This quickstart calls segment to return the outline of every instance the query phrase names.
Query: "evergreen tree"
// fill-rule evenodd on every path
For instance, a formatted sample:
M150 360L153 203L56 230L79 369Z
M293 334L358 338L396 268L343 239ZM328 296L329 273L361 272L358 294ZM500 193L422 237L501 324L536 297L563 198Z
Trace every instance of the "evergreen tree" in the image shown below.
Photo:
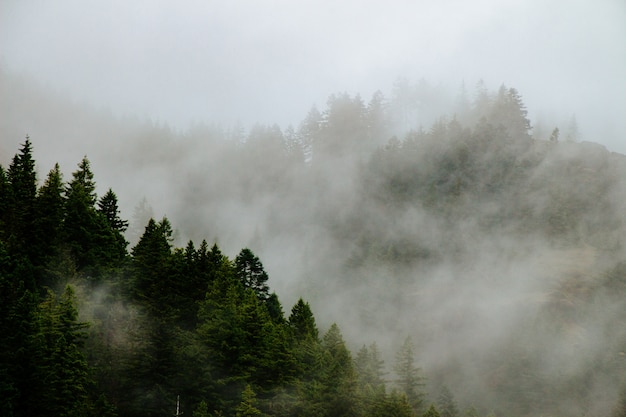
M267 300L266 305L268 312L273 322L277 324L281 324L285 321L284 317L284 313L278 297L274 291L269 296Z
M236 413L236 417L247 417L258 416L262 415L261 411L255 406L257 405L256 394L248 383L245 388L241 395L241 401L239 405L235 409Z
M128 221L121 219L119 215L118 201L115 193L109 188L107 192L102 196L98 202L98 210L106 219L111 229L120 233L124 233L128 227Z
M559 139L559 131L558 127L555 127L550 136L549 141L553 143L558 143Z
M170 306L170 303L163 303L171 294L172 289L169 284L169 280L166 273L172 253L172 247L171 243L173 231L167 218L163 218L160 222L150 219L140 240L132 250L132 259L133 281L131 290L136 299L144 301L156 311Z
M493 106L490 119L494 125L500 125L505 128L511 138L516 139L526 139L530 138L529 133L531 127L529 119L527 117L527 110L518 92L515 88L506 88L503 84L500 88Z
M65 193L66 202L65 211L65 217L63 223L63 234L79 271L88 267L90 274L98 276L101 268L109 268L119 263L125 253L125 245L120 238L114 231L103 214L97 211L96 206L97 196L95 190L96 186L88 158L84 157L79 164L77 169L72 175L72 179L67 185Z
M8 236L7 223L10 219L9 212L10 185L7 176L6 170L0 164L0 239L6 240Z
M452 393L446 385L442 385L437 402L438 408L440 412L441 417L457 417L459 414L458 407Z
M373 403L370 409L364 414L368 417L414 417L415 415L412 408L404 394L394 390L388 395L377 395L372 399Z
M0 303L0 398L4 399L2 409L7 416L27 416L35 415L37 396L38 390L42 389L42 380L37 377L36 372L39 367L39 363L36 359L41 357L39 346L36 342L38 331L37 307L38 303L37 293L27 289L33 285L24 284L33 280L28 278L32 270L28 262L18 261L17 257L10 256L2 239L0 239Z
M62 227L65 210L65 200L63 195L64 185L58 162L49 173L42 187L38 190L36 202L36 218L35 223L36 239L32 244L36 246L36 251L40 262L34 262L38 265L48 263L52 257L58 254L61 243L60 235Z
M301 298L300 298L293 307L290 315L288 319L288 324L295 338L300 341L308 339L316 341L318 338L318 331L313 314L308 303Z
M267 301L269 297L269 289L267 284L268 276L263 267L261 262L250 249L244 247L235 259L235 270L238 278L244 287L252 289L261 301Z
M416 413L422 412L424 394L422 391L424 384L423 379L420 375L420 370L415 363L415 349L411 338L407 337L397 353L396 356L395 370L397 377L396 383L400 390L405 394Z
M434 404L431 404L429 408L424 412L423 417L439 417L441 416Z
M302 147L305 161L310 161L313 157L313 151L317 143L320 139L320 135L323 118L322 115L316 107L312 107L307 115L300 125L297 134Z
M40 407L34 415L43 416L77 416L92 415L93 405L89 398L89 390L93 383L90 377L86 359L81 350L84 340L84 329L88 324L77 322L78 312L75 306L75 297L73 287L67 286L60 300L50 290L39 308L39 319L40 333L38 337L44 349L36 360L41 361L38 368L39 378L45 382L37 396Z
M6 240L9 250L17 254L26 256L30 259L33 254L31 243L35 240L34 232L35 210L35 204L37 188L37 178L35 170L35 162L32 155L32 145L28 136L20 150L13 158L7 173L8 189L5 195L7 199L5 217L4 221Z
M375 342L368 347L363 346L358 352L355 358L355 368L358 376L359 386L362 391L367 392L367 390L384 393L385 389L385 382L383 378L384 374L383 370L384 366L384 361L380 358L380 353Z
M327 409L328 415L338 416L353 416L357 414L356 406L355 402L356 398L356 377L350 352L346 347L342 336L338 326L334 323L322 338L321 345L324 354L323 359L321 379L322 392L321 401Z

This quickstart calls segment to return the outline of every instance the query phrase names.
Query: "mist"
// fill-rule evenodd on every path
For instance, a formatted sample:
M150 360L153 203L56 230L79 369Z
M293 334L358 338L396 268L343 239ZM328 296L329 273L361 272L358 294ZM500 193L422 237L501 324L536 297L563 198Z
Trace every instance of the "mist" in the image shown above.
M135 245L149 217L168 217L176 230L175 246L183 247L188 240L216 242L229 257L248 246L260 257L286 310L301 297L308 299L322 329L338 323L352 351L375 341L382 348L388 368L405 336L412 336L433 397L440 384L448 384L464 407L480 397L484 412L509 404L500 395L519 363L533 363L531 379L556 388L547 394L523 386L525 398L552 396L536 406L570 415L607 415L617 398L620 371L588 376L591 362L624 370L623 299L604 292L602 285L624 259L626 120L621 116L626 108L626 6L621 1L589 2L400 2L385 5L369 3L269 2L213 4L192 1L176 7L157 2L91 4L69 1L59 4L11 2L0 5L0 162L4 167L27 134L33 140L39 179L58 161L67 180L84 154L91 160L100 196L110 187L118 194L123 217L131 222L126 238ZM435 174L450 149L457 149L450 122L459 121L465 129L479 129L479 117L458 107L464 93L474 109L479 80L493 95L503 83L521 92L532 127L533 147L520 149L516 161L526 161L532 167L516 189L489 191L488 179L450 204L452 212L439 212L395 193L385 174L399 172L412 179ZM389 119L367 140L349 126L337 136L343 141L306 143L307 124L315 116L343 115L351 122L351 104L372 110L379 90ZM585 206L573 232L527 230L527 220L553 215L552 199L565 193L564 203L586 201L597 184L597 205ZM418 91L422 100L406 117L395 107L405 90ZM481 174L495 172L501 149L487 147L478 168ZM576 195L576 184L553 174L572 166L590 183ZM562 392L564 380L578 381L589 376L587 391L580 399ZM564 135L557 149L549 148L550 133L557 126ZM89 305L107 304L104 290L87 296ZM121 305L115 310L120 317L132 314L133 306ZM576 139L568 143L563 139L575 120ZM445 142L434 134L443 123ZM454 181L441 181L441 187L455 187Z
M493 90L503 83L521 90L535 121L539 115L567 121L575 113L583 133L594 132L600 142L619 152L626 150L621 139L626 128L620 114L626 107L626 27L626 7L620 0L606 0L592 5L585 1L460 1L420 2L398 1L387 3L346 1L340 4L302 1L295 4L285 1L211 3L188 1L175 6L164 2L135 2L132 6L116 1L104 4L66 1L54 3L3 1L0 18L0 63L9 70L28 73L49 87L60 90L82 103L108 108L116 115L133 115L184 130L193 122L231 125L238 121L250 126L255 123L287 125L298 123L314 103L322 108L328 95L343 91L368 97L379 89L388 90L397 77L422 78L456 92L464 80L469 89L480 78Z

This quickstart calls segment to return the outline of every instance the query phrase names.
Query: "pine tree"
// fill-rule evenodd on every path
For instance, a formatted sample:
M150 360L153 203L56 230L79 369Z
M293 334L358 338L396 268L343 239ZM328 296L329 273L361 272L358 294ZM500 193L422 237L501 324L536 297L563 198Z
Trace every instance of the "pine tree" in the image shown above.
M365 415L369 417L414 417L415 415L413 410L406 397L404 394L394 390L388 395L378 395L373 398L373 403L369 410L365 412Z
M10 186L6 171L0 164L0 239L5 240L7 239L9 232L7 229L7 224L10 220L9 212L10 202L9 200L10 196Z
M132 250L132 269L133 280L131 290L135 298L144 302L156 311L170 306L161 302L171 295L171 290L166 272L172 253L171 239L173 231L167 218L163 218L160 222L150 219L140 240Z
M434 404L431 404L429 408L424 412L423 417L441 417L440 413L439 413Z
M70 249L79 271L89 267L91 279L99 274L99 267L110 267L118 263L123 255L113 231L103 215L97 211L96 206L97 196L95 190L96 186L88 158L84 157L79 164L77 170L72 173L72 179L68 184L65 191L66 204L65 209L65 217L63 223L63 236Z
M261 262L250 249L244 247L235 259L235 269L237 276L244 287L252 289L261 301L267 301L269 297L269 288L267 284L268 276L263 267Z
M120 233L124 233L128 227L128 221L122 220L119 216L119 210L117 197L110 187L107 192L102 196L98 202L98 211L103 214L111 228L112 229Z
M291 313L288 319L288 324L295 338L300 341L308 339L316 341L318 338L318 331L312 311L308 303L301 298L300 298L292 308Z
M375 342L368 347L364 346L360 349L355 358L355 367L358 377L360 389L364 392L370 390L376 392L385 392L385 382L383 378L384 374L383 370L384 366L384 361L380 358L380 353Z
M415 349L411 338L407 337L398 351L396 355L395 371L397 376L396 384L402 392L404 392L416 413L422 412L424 395L422 391L424 384L423 379L420 375L421 370L415 365Z
M455 400L453 395L449 388L445 385L443 385L440 391L437 402L438 408L442 417L457 417L459 414L458 407Z
M356 376L350 352L346 347L341 333L337 325L333 324L322 338L321 345L324 354L323 359L321 379L320 381L323 393L320 399L332 416L353 416L357 414L356 405Z
M62 228L65 209L65 200L63 195L64 185L58 162L49 173L43 185L38 191L36 201L36 217L35 221L36 239L33 243L36 247L36 251L40 262L34 262L37 264L44 264L50 261L52 257L58 254L61 241L60 235ZM48 282L49 285L53 283Z
M236 413L236 417L247 417L258 416L262 415L261 411L256 407L257 403L256 395L249 384L247 384L241 396L241 401L239 405L235 409Z
M9 250L14 253L30 257L33 255L33 249L30 243L34 241L35 204L37 188L37 178L35 170L35 162L32 155L32 146L28 135L20 150L14 157L7 172L8 189L5 195L7 199L4 217L5 235Z
M10 256L2 239L0 239L0 309L0 396L3 400L3 412L8 416L27 416L36 415L35 401L38 390L43 388L41 379L36 377L36 370L40 367L37 358L41 357L35 337L38 332L37 310L38 300L37 293L30 291L25 283L32 280L28 278L32 270L27 262L18 261L17 257Z
M90 377L87 362L81 350L84 340L83 331L88 324L77 322L78 312L75 306L75 297L73 288L68 285L59 300L51 290L39 307L40 340L45 350L38 359L43 362L39 364L39 378L45 382L43 389L38 395L40 408L36 414L40 416L76 416L89 415L88 410L92 409L93 405L89 400L88 389L93 383Z

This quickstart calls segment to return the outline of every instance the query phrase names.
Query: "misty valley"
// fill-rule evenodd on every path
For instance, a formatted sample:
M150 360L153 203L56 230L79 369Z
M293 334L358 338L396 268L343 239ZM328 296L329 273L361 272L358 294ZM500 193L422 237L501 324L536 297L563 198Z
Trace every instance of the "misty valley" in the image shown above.
M1 133L0 151L15 154L0 166L0 407L4 416L170 416L435 417L626 416L626 157L581 136L575 117L557 124L530 120L520 92L505 85L492 92L481 81L470 94L463 88L451 96L424 81L398 80L388 97L378 91L368 100L345 93L332 95L322 110L313 107L297 126L257 125L251 127L196 124L185 131L82 106L13 78L13 108ZM28 113L39 122L30 136L7 137ZM44 167L37 160L52 154L64 161ZM80 155L67 167L65 159L76 154Z

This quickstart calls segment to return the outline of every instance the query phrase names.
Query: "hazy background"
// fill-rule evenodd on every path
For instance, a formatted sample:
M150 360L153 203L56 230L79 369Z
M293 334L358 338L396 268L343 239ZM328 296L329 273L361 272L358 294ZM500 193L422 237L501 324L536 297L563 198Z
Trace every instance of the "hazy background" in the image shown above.
M179 234L178 246L184 246L186 239L216 241L230 258L247 245L260 257L287 312L300 295L309 300L322 328L337 320L352 348L376 340L388 356L408 332L416 335L421 361L427 372L449 367L457 379L448 381L461 397L464 384L482 374L506 379L508 368L483 370L479 365L492 360L521 327L536 328L533 314L556 296L559 285L595 276L623 258L621 252L607 261L601 248L585 246L556 250L549 241L482 232L473 217L450 224L416 207L402 211L364 203L358 169L337 159L310 167L278 161L281 154L261 141L238 147L221 139L251 137L253 123L297 127L314 104L323 112L330 93L360 93L365 104L379 88L387 97L398 77L440 85L453 98L464 84L470 97L479 78L493 91L502 84L519 89L533 123L541 122L546 133L576 117L581 140L601 143L611 151L626 153L626 9L624 0L586 1L314 1L203 1L191 2L139 1L0 1L0 164L6 167L28 133L32 138L40 181L57 161L68 179L85 153L90 159L100 195L110 186L119 195L122 217L131 220L131 232L140 233L145 223L134 221L133 212L145 196L157 219L166 214ZM555 370L547 375L576 374L589 357L623 353L594 333L618 314L601 304L597 319L570 326L572 332L529 341L519 349L548 355ZM359 247L353 240L360 235L421 242L434 253L446 254L436 262L403 267L385 264L345 268ZM610 209L623 214L625 186L619 179L606 194L616 200ZM594 171L607 166L604 152L572 147L589 158ZM489 402L487 382L475 383L466 397L479 394ZM598 380L590 390L614 395L615 385ZM539 184L553 162L549 157L536 171ZM527 205L542 205L541 195L528 197ZM489 201L476 206L476 213L489 211ZM459 371L455 361L474 364ZM466 257L455 258L458 247ZM614 311L623 311L621 299Z
M51 88L64 92L80 102L109 109L116 115L135 114L185 130L191 122L249 123L277 123L282 126L298 123L314 103L322 108L329 94L343 91L368 97L377 89L388 91L399 75L415 80L422 78L456 91L464 81L469 91L481 77L492 90L504 83L520 90L533 118L565 120L576 114L583 139L590 131L597 135L592 139L618 152L626 152L626 117L626 3L622 0L588 0L362 1L191 1L171 2L159 0L114 1L0 1L0 64L8 70L27 73Z

